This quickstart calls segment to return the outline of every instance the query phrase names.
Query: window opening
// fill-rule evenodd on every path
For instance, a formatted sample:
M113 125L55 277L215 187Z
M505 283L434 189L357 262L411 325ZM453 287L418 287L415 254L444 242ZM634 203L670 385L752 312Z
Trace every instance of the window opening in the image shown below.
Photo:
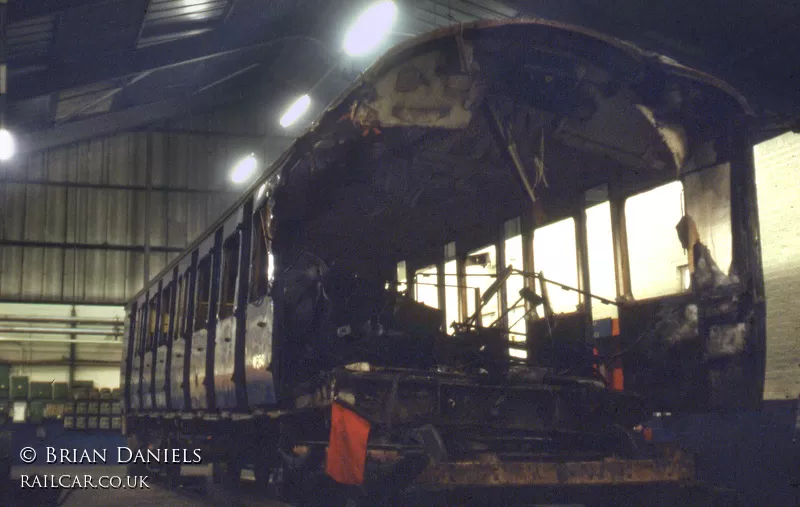
M205 327L208 321L210 300L211 270L211 262L212 258L210 254L204 257L198 264L197 271L196 310L193 330L197 331Z
M535 230L533 242L534 258L534 269L537 274L542 273L545 279L570 287L579 289L575 219L570 217ZM579 294L573 290L566 290L553 283L548 283L546 288L552 310L554 314L576 312L580 303ZM535 284L537 294L542 294L541 281L537 278Z
M223 245L221 295L220 299L219 318L223 319L231 317L234 313L236 292L236 286L239 263L240 235L237 233L227 239Z

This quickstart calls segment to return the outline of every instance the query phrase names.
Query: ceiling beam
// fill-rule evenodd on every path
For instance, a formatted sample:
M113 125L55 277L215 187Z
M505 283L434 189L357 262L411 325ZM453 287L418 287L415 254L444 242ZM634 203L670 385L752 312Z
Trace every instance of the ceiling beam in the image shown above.
M81 8L89 8L118 2L121 0L13 0L8 3L7 12L9 23L12 23L56 13Z
M20 135L18 149L22 153L42 150L70 144L91 138L100 137L136 129L151 124L185 114L199 112L237 99L238 95L230 93L231 87L236 85L236 80L231 80L224 85L197 92L189 96L180 96L123 109L79 120L68 122L46 130Z
M149 38L183 34L203 30L207 30L215 26L216 21L200 20L202 21L179 21L168 23L153 24L149 25L143 24L142 25L137 43L143 38Z
M246 21L224 30L217 29L210 33L140 49L133 49L113 54L101 55L86 55L85 59L75 62L62 62L47 71L33 72L17 76L13 72L9 74L8 101L20 101L111 79L131 77L147 71L157 71L252 52L256 52L287 43L299 44L309 38L304 35L309 23L307 19L289 19L274 23L272 33L253 16L243 16ZM261 41L253 41L254 34L264 34Z
M20 153L37 151L77 142L85 139L107 135L123 131L177 115L182 111L183 101L178 98L172 98L93 117L86 119L67 123L52 129L20 135L19 144Z

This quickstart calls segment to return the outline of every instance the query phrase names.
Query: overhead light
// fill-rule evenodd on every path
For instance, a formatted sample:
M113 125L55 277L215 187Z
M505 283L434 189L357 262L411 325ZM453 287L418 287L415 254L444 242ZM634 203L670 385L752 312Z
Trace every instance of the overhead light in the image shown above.
M294 123L306 112L310 105L310 97L306 94L297 99L286 111L280 119L280 125L285 128L288 127Z
M15 144L14 139L12 135L8 130L4 128L0 128L0 160L4 161L8 160L14 156L15 150Z
M254 154L250 154L237 163L233 169L231 175L231 180L235 183L241 183L245 181L254 173L257 166L257 161Z
M397 14L397 7L393 1L382 1L372 5L362 13L347 32L344 43L344 49L351 56L359 56L367 53L374 49L386 36L390 31L395 21Z

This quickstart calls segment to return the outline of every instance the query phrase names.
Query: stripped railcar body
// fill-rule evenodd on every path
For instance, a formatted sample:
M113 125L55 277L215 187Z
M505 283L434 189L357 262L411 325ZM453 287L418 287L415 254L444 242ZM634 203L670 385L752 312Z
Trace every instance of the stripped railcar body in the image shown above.
M256 181L234 207L131 301L124 371L126 430L139 445L208 445L209 455L235 470L252 465L264 481L278 468L324 469L332 403L341 404L369 424L367 476L377 463L406 463L410 483L449 476L458 485L502 485L504 480L480 476L487 459L502 460L511 484L520 485L533 462L632 458L629 430L653 411L698 411L757 407L764 380L764 300L752 159L745 128L749 110L743 98L719 80L600 34L547 21L479 22L441 30L397 46L376 63ZM676 480L687 476L648 464L646 473L602 474L608 482ZM595 205L604 205L608 252L599 256L593 247ZM679 214L666 228L637 220L650 204ZM652 242L678 252L665 266L646 246ZM566 224L556 236L547 227Z

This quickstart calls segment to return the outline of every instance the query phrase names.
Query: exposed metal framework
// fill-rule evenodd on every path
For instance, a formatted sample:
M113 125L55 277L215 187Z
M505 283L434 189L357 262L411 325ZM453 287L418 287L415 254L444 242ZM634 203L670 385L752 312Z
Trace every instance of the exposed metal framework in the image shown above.
M43 324L72 324L95 325L120 326L125 323L118 319L104 319L73 317L54 317L32 316L2 315L0 318L0 322L28 323Z
M67 333L73 335L111 336L122 336L122 331L98 329L64 328L42 327L29 327L25 326L21 327L0 326L0 333L19 334L63 334Z

